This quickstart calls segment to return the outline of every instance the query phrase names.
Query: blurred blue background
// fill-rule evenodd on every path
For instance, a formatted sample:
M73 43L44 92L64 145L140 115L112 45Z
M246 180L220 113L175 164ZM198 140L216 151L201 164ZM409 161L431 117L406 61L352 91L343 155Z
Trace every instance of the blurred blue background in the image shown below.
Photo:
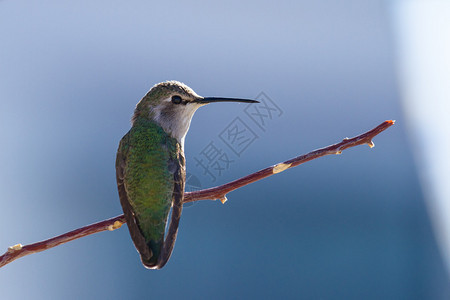
M256 98L263 91L283 113L271 119L263 130L246 117L244 104L207 105L196 113L186 140L187 169L203 188L223 183L273 164L361 133L388 119L397 119L396 125L374 139L375 149L364 146L347 150L341 155L322 158L230 193L228 203L202 201L184 209L176 246L169 264L161 271L147 270L141 265L126 228L94 235L15 261L0 270L0 296L6 299L107 299L208 298L401 299L448 299L450 295L449 278L435 239L413 160L400 103L390 11L387 2L354 0L277 2L263 1L190 2L110 1L18 1L0 0L0 183L2 214L0 225L0 247L32 243L121 213L115 180L115 154L119 140L128 131L134 106L154 83L171 79L183 81L201 95ZM240 117L259 137L238 157L228 150L219 136L235 117ZM235 161L214 182L197 166L195 159L212 140Z

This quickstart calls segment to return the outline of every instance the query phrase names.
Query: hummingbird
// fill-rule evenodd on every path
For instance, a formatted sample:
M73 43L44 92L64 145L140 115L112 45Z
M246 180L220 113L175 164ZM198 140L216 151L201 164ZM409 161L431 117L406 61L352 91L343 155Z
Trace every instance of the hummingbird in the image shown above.
M199 96L189 86L177 81L166 81L155 85L137 104L131 121L132 125L131 129L124 135L119 144L116 160L116 176L120 201L131 237L144 266L149 269L162 269L170 258L176 240L183 204L186 173L184 147L185 137L189 129L192 117L197 109L209 103L228 102L259 103L255 100L234 98L206 97ZM170 210L170 222L168 223Z

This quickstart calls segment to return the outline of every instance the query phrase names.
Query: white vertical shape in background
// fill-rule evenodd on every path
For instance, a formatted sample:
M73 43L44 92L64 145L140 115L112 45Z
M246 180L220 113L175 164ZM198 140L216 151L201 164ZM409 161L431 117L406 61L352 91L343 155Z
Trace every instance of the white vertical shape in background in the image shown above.
M399 0L393 5L394 39L397 44L397 62L401 95L409 133L420 177L427 202L428 209L443 258L446 260L447 270L450 270L450 0Z

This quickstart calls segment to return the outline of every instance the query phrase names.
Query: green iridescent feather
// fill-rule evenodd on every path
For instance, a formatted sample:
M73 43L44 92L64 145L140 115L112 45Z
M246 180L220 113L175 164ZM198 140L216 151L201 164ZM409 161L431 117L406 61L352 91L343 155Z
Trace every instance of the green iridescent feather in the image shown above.
M152 121L142 118L137 118L129 132L122 138L118 151L118 163L124 163L123 170L123 181L128 201L140 231L144 238L147 246L154 252L150 260L154 261L159 257L164 238L165 229L169 212L172 204L172 197L174 186L174 177L171 162L176 161L179 145L175 139L171 137L159 126ZM119 162L119 156L124 161Z

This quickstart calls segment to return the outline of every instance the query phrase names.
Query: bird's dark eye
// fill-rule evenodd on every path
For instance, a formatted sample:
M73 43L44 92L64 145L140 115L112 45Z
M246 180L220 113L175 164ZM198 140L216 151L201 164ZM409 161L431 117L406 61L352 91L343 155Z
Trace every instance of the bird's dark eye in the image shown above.
M173 95L171 100L173 104L180 104L182 102L182 98L180 96L176 95L174 97Z

